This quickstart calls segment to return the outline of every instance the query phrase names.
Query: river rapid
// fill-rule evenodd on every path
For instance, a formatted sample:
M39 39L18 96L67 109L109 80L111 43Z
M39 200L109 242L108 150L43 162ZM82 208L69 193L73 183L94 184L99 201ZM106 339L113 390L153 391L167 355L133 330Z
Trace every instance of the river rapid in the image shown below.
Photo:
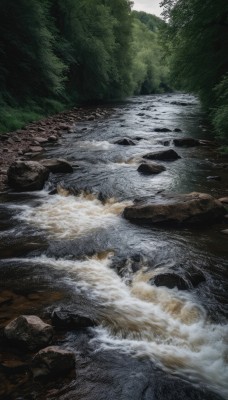
M36 314L47 320L55 306L62 306L91 315L99 321L98 327L80 331L70 331L57 338L58 343L76 352L76 376L67 379L41 385L32 381L31 377L19 375L8 377L0 373L2 399L137 400L213 400L226 399L228 395L227 308L227 236L220 234L226 227L224 223L195 229L175 229L131 224L121 216L124 208L136 199L151 197L156 200L161 193L188 193L194 191L211 194L217 198L227 195L228 170L221 167L214 147L208 146L175 149L182 158L172 162L161 162L167 168L162 174L146 176L137 171L142 156L149 152L174 147L172 140L179 137L192 137L198 139L210 139L198 101L192 96L184 94L166 94L131 98L127 101L111 106L107 117L77 123L73 132L62 136L61 145L49 144L44 156L66 158L74 167L74 173L51 175L42 192L0 194L0 290L10 301L0 303L0 327L19 314ZM156 287L153 280L156 275L165 272L174 272L184 279L199 274L203 278L198 285L193 285L187 290L169 289L164 286ZM124 136L136 141L136 146L123 146L113 143ZM10 358L10 350L0 345L1 359ZM168 128L170 132L156 132L156 128ZM222 177L219 181L206 178L215 175ZM58 186L57 193L52 190Z

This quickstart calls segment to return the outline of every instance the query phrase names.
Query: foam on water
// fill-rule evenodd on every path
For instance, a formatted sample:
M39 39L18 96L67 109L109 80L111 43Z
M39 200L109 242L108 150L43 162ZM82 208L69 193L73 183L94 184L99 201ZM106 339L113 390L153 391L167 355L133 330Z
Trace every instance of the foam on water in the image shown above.
M193 381L202 381L211 388L225 396L228 392L227 378L228 374L227 357L227 326L212 324L208 318L204 309L195 303L188 292L181 292L161 287L151 286L142 272L137 273L131 287L128 287L113 270L109 268L111 254L101 254L83 261L74 261L62 259L55 260L44 257L34 260L56 269L65 271L68 282L85 291L90 298L102 305L103 318L101 322L101 326L97 328L99 347L107 349L117 349L124 352L128 352L139 357L148 357L160 364L163 368L173 373L186 376Z
M66 238L71 239L100 228L104 228L108 226L117 224L121 214L126 205L131 204L127 202L118 203L115 199L109 199L104 203L103 203L97 199L96 195L83 193L76 197L72 195L68 195L68 191L64 189L60 189L60 195L50 196L42 204L37 207L28 206L24 206L19 216L20 220L22 220L48 231L51 234L59 238Z

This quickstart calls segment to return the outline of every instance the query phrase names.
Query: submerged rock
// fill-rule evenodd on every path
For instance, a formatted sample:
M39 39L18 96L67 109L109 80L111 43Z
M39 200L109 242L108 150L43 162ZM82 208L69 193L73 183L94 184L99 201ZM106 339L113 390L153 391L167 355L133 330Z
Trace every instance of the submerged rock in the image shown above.
M5 328L4 332L6 337L13 342L22 346L30 350L33 350L49 344L52 338L53 334L53 330L52 326L43 322L39 317L33 315L27 316L29 315L22 315L10 322Z
M71 329L81 329L97 325L96 321L90 316L83 314L79 312L73 312L69 310L60 307L55 309L52 313L51 317L53 325L58 328Z
M159 224L179 226L205 224L207 225L219 221L225 215L226 211L221 203L208 194L193 192L193 193L181 195L174 197L163 198L160 202L155 203L154 199L143 202L139 202L135 205L126 207L123 214L125 218L133 222L145 222L149 224Z
M44 159L40 161L41 164L48 169L53 173L69 173L73 172L73 169L70 163L64 159L57 159L53 158L55 159Z
M180 290L185 290L189 289L189 286L186 280L180 276L175 273L167 272L168 273L158 274L158 275L154 277L153 282L156 286L164 286L170 289L177 287Z
M221 181L221 176L208 176L207 178L208 180L212 180Z
M10 166L7 173L8 177L8 184L13 188L20 191L28 191L41 190L43 187L45 182L49 175L49 170L38 162L34 161L15 161Z
M176 160L180 158L182 158L172 149L168 149L170 150L165 150L152 153L149 153L143 156L144 159L155 160L172 161Z
M120 139L114 142L114 144L122 145L127 146L132 146L137 144L131 139L127 138L123 138L121 139Z
M34 378L47 376L49 377L67 373L75 367L75 356L72 351L63 349L58 346L50 346L39 351L35 356L33 360L32 366L32 370Z
M179 139L174 139L173 141L175 146L180 147L193 147L198 146L200 145L200 141L196 139L192 138L177 138Z
M155 128L154 131L157 132L170 132L172 131L168 128Z
M166 170L166 168L162 165L161 165L154 163L143 163L138 167L138 171L143 174L148 175L153 174L157 174L162 172Z

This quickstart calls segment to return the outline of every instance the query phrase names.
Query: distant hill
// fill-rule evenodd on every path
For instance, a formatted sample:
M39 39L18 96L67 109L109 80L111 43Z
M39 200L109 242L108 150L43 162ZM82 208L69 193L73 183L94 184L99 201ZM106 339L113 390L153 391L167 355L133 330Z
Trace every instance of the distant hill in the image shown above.
M141 11L134 11L136 10L132 11L133 16L142 22L150 31L155 32L160 28L165 25L165 22L160 18L154 15Z

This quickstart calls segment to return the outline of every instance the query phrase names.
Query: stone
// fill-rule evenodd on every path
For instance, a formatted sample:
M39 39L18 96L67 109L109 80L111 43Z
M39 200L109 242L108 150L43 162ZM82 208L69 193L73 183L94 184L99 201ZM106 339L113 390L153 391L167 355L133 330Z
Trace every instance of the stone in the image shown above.
M54 142L58 141L58 137L55 135L51 135L48 137L48 141L50 142Z
M37 136L39 137L36 136L35 138L36 142L41 143L39 144L44 144L48 142L48 139L41 137Z
M54 377L57 375L63 375L75 368L75 357L74 353L70 350L64 349L58 346L50 346L41 350L37 353L33 359L32 364L32 371L34 378L47 376L50 377Z
M34 350L40 348L49 344L52 338L53 334L53 330L52 326L43 322L39 317L32 315L22 315L12 321L5 327L4 332L7 339L30 350Z
M221 203L226 205L227 204L228 206L228 197L222 197L224 198L220 198L219 200Z
M20 191L28 191L41 190L43 187L45 182L49 175L49 170L39 163L35 161L16 161L11 164L9 168L7 173L8 177L8 184L13 188Z
M154 131L157 132L171 132L171 130L167 128L155 128ZM155 109L154 111L156 111Z
M143 223L182 227L181 226L203 225L202 224L208 225L221 220L226 213L225 209L221 203L210 195L203 193L192 192L193 193L163 198L157 204L155 199L138 202L134 205L126 207L123 214L125 218L133 222L138 223L143 222Z
M177 132L182 132L182 130L180 128L176 128L172 131Z
M170 150L165 150L152 153L149 153L143 156L144 159L155 160L172 161L174 161L180 158L182 158L172 149L168 149Z
M222 230L221 233L225 235L228 235L228 229L224 229L226 230Z
M42 152L43 150L44 149L40 146L30 146L29 149L30 152L35 153Z
M53 325L57 328L64 329L81 329L97 325L97 322L92 318L91 317L80 312L74 312L70 310L62 308L63 307L59 307L55 309L54 309L51 316L52 321Z
M120 139L114 142L114 144L122 145L127 146L132 146L137 144L132 140L128 138L123 138L121 139Z
M173 141L175 146L180 147L192 147L199 146L200 144L199 140L192 138L181 138L177 139L174 139Z
M59 126L60 129L65 130L69 130L70 128L70 126L69 125L64 123L60 123Z
M154 163L142 163L138 168L138 172L139 172L146 175L155 174L161 173L162 172L166 170L166 168L162 165L161 165Z
M155 276L152 282L157 286L164 286L170 289L177 287L180 290L185 290L189 289L189 286L187 282L185 279L175 273L171 272L173 273L168 272L168 273L159 274Z
M73 172L73 169L70 163L64 159L44 159L40 161L41 164L53 173L69 173Z

